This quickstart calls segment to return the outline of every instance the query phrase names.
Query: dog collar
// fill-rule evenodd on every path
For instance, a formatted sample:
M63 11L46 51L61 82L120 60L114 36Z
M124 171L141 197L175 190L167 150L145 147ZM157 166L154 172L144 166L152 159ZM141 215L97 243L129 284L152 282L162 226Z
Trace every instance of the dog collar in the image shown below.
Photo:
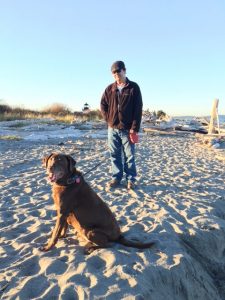
M79 184L81 180L80 181L80 176L76 175L74 176L73 176L67 179L67 184L73 184L74 183Z

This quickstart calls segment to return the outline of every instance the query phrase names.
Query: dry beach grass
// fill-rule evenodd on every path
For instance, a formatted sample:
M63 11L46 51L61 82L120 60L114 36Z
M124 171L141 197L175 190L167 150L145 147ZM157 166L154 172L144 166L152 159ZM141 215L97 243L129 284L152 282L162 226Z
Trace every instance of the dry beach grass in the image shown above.
M68 139L60 146L57 139L31 142L26 140L16 141L1 141L1 150L0 162L1 172L0 193L1 197L0 208L1 231L0 236L0 294L3 299L149 299L157 300L206 299L225 299L225 223L224 162L216 159L214 153L196 146L194 136L178 134L174 135L146 135L141 136L141 142L137 146L137 162L139 174L137 190L128 193L124 184L118 189L107 192L105 186L110 177L110 166L108 155L94 171L86 175L86 179L110 207L115 214L126 236L144 241L155 240L156 244L153 248L143 251L118 245L97 251L86 257L74 234L71 229L67 238L59 241L54 249L46 253L41 252L37 249L45 242L55 221L55 214L49 185L46 181L45 172L41 165L41 158L53 151L58 151L72 155L77 162L77 167L84 172L95 166L101 158L101 154L106 148L106 139Z

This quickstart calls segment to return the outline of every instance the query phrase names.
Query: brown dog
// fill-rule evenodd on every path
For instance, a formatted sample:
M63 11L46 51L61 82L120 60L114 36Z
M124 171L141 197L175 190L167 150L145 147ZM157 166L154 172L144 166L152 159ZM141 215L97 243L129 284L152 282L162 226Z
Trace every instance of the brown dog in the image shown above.
M55 153L52 154L44 158L43 162L46 168L49 179L53 184L52 187L52 193L57 212L57 219L55 227L47 244L40 249L43 251L48 251L55 245L60 237L65 237L68 226L68 224L73 226L79 235L83 236L88 241L85 247L86 253L90 253L95 249L108 247L110 242L116 242L129 247L133 247L142 249L149 248L153 245L153 242L145 244L126 240L122 235L118 224L113 214L109 208L85 181L82 175L75 167L76 162L71 156Z

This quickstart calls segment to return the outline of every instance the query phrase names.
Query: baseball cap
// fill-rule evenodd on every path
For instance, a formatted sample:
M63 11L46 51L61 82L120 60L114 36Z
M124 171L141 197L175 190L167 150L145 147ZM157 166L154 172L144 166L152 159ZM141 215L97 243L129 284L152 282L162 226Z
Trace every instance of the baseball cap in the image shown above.
M118 70L124 69L125 71L126 67L125 69L125 65L123 61L117 61L113 63L111 67L111 70L112 72Z

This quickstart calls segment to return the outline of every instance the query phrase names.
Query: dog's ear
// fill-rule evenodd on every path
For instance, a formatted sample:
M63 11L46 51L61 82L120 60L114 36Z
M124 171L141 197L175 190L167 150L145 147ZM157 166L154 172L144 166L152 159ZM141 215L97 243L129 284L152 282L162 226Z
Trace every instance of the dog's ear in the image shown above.
M45 168L47 168L48 161L53 154L52 152L51 154L47 156L42 159L42 163Z
M71 157L72 156L66 155L66 157L68 161L69 167L69 171L72 172L73 172L74 168L75 164L76 166L76 161Z

